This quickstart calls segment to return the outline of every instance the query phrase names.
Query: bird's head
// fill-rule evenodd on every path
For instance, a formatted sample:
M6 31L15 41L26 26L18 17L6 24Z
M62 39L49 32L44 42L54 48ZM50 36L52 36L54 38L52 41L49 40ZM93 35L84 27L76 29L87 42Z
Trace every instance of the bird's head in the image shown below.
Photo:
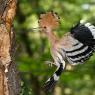
M58 27L59 23L59 18L56 13L52 12L46 12L45 14L41 14L39 18L39 26L44 33L46 33L50 32L54 29Z

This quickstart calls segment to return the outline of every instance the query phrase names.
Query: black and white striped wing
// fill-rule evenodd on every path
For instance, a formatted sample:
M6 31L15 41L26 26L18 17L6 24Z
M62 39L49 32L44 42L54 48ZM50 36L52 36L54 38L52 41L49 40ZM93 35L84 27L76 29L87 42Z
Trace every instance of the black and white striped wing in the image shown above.
M68 40L67 44L71 45L68 47L63 46L64 48L65 53L66 57L70 64L71 63L73 65L84 63L87 59L88 60L93 53L94 52L92 48L88 46L85 45L77 40L71 36L68 37L69 40ZM70 38L71 39L69 39L69 38ZM70 43L68 43L68 42L69 42Z
M76 49L71 50L67 51L66 50L66 55L67 59L69 62L70 63L74 65L83 63L90 58L91 55L92 57L93 51L91 48L80 43L78 45L74 46L71 47Z

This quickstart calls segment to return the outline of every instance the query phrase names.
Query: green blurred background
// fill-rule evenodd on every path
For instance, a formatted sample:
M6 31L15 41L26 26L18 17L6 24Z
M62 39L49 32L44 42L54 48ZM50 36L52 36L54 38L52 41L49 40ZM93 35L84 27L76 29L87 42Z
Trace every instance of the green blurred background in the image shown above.
M95 55L92 56L89 61L82 65L80 65L73 67L69 65L67 65L66 69L62 75L59 81L52 92L50 93L45 93L42 89L44 83L54 71L55 69L55 67L50 68L49 66L45 64L45 61L48 60L52 60L49 49L49 43L45 35L40 32L38 31L40 30L33 30L33 28L38 27L38 18L41 13L44 12L54 10L52 11L57 12L61 19L60 20L60 24L58 29L54 31L59 37L70 30L70 29L74 24L78 23L80 19L83 19L92 23L95 25L95 0L18 0L17 8L17 12L16 17L14 23L15 30L16 34L16 48L17 48L16 52L16 56L15 60L19 71L20 72L21 82L21 94L19 95L95 95Z

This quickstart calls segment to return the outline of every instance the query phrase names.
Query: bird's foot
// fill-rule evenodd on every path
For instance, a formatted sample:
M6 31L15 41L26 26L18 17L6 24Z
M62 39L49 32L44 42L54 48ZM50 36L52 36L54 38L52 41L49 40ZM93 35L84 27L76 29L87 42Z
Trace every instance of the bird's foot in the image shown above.
M54 63L50 61L45 61L45 64L48 64L51 68Z

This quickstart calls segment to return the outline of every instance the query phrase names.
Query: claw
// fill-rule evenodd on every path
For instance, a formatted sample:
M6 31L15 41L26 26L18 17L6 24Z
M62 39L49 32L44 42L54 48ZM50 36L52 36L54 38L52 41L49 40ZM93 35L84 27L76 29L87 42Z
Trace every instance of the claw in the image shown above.
M45 64L48 64L51 68L52 66L53 62L49 61L45 61Z

